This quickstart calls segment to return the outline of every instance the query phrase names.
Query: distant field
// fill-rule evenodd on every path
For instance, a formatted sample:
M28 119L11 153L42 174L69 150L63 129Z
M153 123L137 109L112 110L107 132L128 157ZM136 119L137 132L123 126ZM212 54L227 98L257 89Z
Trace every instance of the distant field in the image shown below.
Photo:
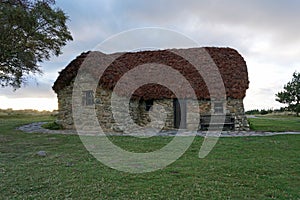
M34 115L38 116L45 115L55 115L57 111L39 111L31 109L20 110L6 109L0 109L0 117L2 116L6 117L4 116L18 116L23 115L30 116Z
M269 131L273 132L292 131L300 131L300 117L287 116L273 115L258 115L260 116L256 116L256 118L248 118L250 125L251 130L258 131Z
M300 135L288 135L261 137L221 138L211 153L205 159L198 159L198 152L204 138L197 137L191 146L182 157L172 164L161 170L144 174L130 174L114 170L100 163L85 149L78 136L74 135L36 134L23 133L14 129L18 126L35 121L53 121L54 118L46 115L38 116L19 116L0 117L0 199L300 199ZM154 137L147 139L142 139L131 137L111 137L114 143L127 150L137 152L153 151L169 142L172 137ZM43 157L38 156L37 151L47 151L47 156Z

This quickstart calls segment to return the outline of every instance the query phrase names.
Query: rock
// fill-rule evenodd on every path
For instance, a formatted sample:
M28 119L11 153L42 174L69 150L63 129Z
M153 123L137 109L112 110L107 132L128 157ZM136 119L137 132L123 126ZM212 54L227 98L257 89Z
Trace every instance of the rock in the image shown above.
M66 165L66 167L72 167L74 164L71 162L67 162Z
M38 151L37 154L38 155L42 157L48 156L47 155L46 151Z

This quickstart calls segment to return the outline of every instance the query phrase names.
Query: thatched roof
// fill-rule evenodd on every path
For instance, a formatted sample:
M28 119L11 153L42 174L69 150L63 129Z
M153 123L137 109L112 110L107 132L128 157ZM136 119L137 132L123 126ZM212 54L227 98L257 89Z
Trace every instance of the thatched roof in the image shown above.
M110 64L101 77L99 83L102 87L111 90L115 87L116 84L123 75L130 70L145 63L154 63L163 64L171 67L179 72L187 79L193 88L196 94L198 99L209 99L210 97L207 87L204 80L192 64L182 57L169 50L158 50L154 51L145 51L137 52L119 53L120 56ZM219 70L224 83L227 97L238 99L244 98L249 85L247 68L246 63L241 55L235 49L227 48L205 47L204 49L207 51ZM80 66L90 53L91 52L83 53L74 60L64 69L60 73L59 77L54 84L53 89L57 94L62 89L72 83L72 81L76 76ZM167 88L157 84L149 84L141 87L135 91L133 96L139 98L150 99L175 98L174 94L169 90ZM181 49L180 51L186 52L193 51L193 49ZM203 63L203 59L200 55L198 59ZM108 55L100 53L99 56L106 56Z

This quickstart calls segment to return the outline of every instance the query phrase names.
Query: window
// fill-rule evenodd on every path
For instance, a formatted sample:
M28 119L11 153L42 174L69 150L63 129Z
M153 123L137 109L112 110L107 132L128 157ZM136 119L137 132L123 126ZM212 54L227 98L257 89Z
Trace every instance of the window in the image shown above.
M223 107L223 102L215 102L214 105L214 113L223 113L224 112Z
M153 102L155 101L152 100L146 100L145 102L146 104L145 109L146 111L150 111L151 107L153 106Z
M83 105L88 106L93 105L94 103L94 94L92 90L87 90L89 91L83 91L83 95L82 100Z

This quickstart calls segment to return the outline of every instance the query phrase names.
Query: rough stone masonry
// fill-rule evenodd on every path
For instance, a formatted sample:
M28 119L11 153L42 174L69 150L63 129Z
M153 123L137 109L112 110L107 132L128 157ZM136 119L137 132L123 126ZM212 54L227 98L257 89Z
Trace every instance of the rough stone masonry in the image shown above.
M111 105L112 92L116 85L123 75L138 66L149 63L154 63L169 66L176 70L185 77L192 87L197 97L193 98L183 90L176 96L171 90L164 86L152 83L141 86L130 97L130 119L124 119L124 121L133 122L141 126L147 126L151 120L151 115L160 115L163 110L166 115L163 122L158 120L155 124L161 127L165 130L176 129L178 116L182 117L186 111L189 114L180 119L191 123L186 123L184 128L189 129L190 126L197 126L200 130L201 122L197 121L193 121L194 114L200 114L200 116L213 115L223 115L230 116L234 119L233 124L233 130L240 131L250 129L244 111L243 100L249 85L248 75L246 63L242 56L236 50L229 48L204 47L199 48L147 51L106 54L99 52L91 52L83 53L75 59L64 69L60 73L53 86L53 90L57 93L59 110L58 121L65 129L74 129L74 123L72 109L72 97L74 82L82 63L90 56L100 60L108 56L113 56L117 58L105 69L102 77L95 77L98 82L98 86L95 90L89 91L82 91L82 105L86 106L86 110L96 110L98 121L104 131L115 132L123 132L124 128L114 120ZM200 49L205 50L209 55L217 67L221 75L225 90L226 95L224 99L219 101L212 98L204 78L189 61L175 53L190 55ZM122 90L116 92L120 99L115 105L117 106L115 115L126 118L127 117L123 110L124 104L128 103L128 98ZM176 99L184 100L186 107L179 112L176 109ZM84 120L82 126L87 127L97 126L92 121ZM200 63L205 63L207 58L199 53L196 58ZM206 73L211 75L213 83L214 74L209 72L210 68L206 68ZM82 117L86 119L90 117L88 113L82 113ZM154 105L161 105L155 109L150 108ZM174 84L179 84L178 81L170 80ZM128 87L135 82L128 82ZM130 127L130 123L125 125Z

